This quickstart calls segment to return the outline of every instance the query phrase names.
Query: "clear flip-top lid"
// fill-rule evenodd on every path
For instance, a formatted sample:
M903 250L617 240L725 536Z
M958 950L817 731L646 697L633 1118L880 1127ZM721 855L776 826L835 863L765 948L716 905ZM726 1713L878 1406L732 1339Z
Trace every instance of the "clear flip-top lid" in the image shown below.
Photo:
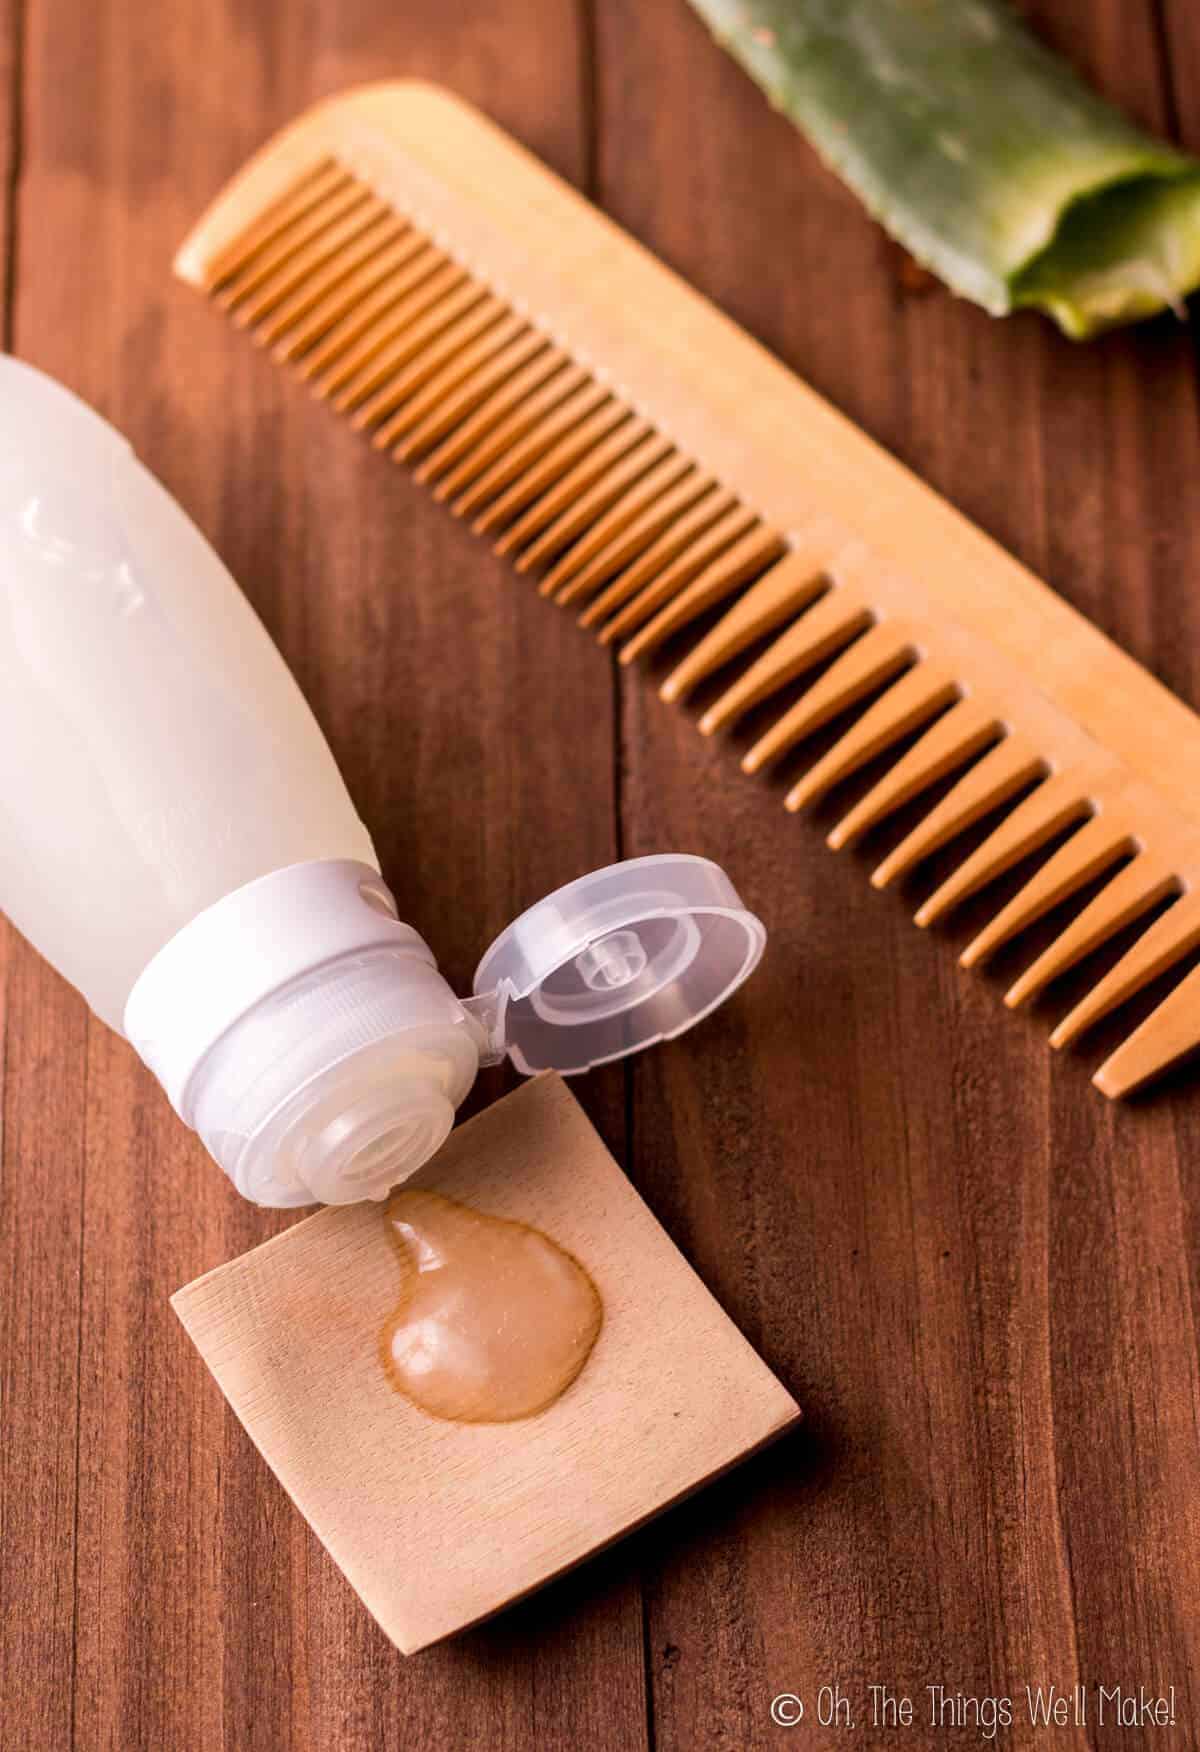
M483 957L475 974L473 1010L488 1030L496 1058L506 1053L525 1074L551 1069L570 1075L682 1034L724 1001L752 972L762 954L767 932L759 919L745 908L725 872L706 858L684 854L662 854L623 861L577 879L531 907L497 937Z

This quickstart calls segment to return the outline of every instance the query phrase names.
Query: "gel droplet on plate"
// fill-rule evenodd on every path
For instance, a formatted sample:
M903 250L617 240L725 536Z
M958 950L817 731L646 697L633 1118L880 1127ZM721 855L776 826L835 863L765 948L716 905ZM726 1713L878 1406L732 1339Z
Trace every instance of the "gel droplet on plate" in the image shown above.
M525 1224L484 1214L435 1192L404 1187L391 1194L383 1216L402 1263L401 1300L382 1333L383 1363L394 1386L416 1405L437 1418L467 1423L506 1422L534 1415L554 1402L574 1381L587 1360L603 1323L603 1306L595 1284L581 1264L543 1232Z

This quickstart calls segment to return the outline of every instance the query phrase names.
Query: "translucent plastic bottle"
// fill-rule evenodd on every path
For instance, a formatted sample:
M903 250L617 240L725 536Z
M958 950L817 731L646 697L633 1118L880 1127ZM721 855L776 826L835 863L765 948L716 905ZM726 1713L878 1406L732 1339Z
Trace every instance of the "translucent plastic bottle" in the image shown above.
M484 958L488 979L476 998L461 1004L439 974L430 948L396 913L370 843L310 710L253 611L204 539L117 433L69 392L17 361L0 357L0 906L109 1024L127 1035L242 1193L275 1206L381 1196L440 1146L481 1061L510 1050L523 1068L577 1069L687 1027L745 977L761 951L762 932L717 868L699 859L637 860L572 885L510 927ZM640 869L664 863L679 867L674 888Z

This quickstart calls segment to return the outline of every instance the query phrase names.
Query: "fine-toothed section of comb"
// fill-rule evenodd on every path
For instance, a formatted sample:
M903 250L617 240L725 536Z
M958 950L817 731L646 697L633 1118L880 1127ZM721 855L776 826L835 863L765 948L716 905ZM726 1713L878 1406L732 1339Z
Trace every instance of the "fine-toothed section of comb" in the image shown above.
M441 278L437 277L413 295L413 302L422 307L415 321L406 301L403 321L387 325L384 335L364 337L364 344L354 350L355 358L344 362L348 369L332 402L337 412L354 414L351 424L359 431L371 422L364 406L373 406L377 396L385 395L392 383L413 360L420 360L437 339L488 300L484 289L465 278L451 290L434 283Z
M543 596L552 596L563 605L582 594L650 544L663 527L715 483L698 471L688 458L674 451L621 498L615 506L598 518L543 577L538 589Z
M382 260L378 274L367 273L359 293L345 309L336 311L332 324L301 354L290 358L302 380L308 382L321 400L336 390L359 367L375 335L390 333L389 324L395 317L422 312L429 303L463 280L463 271L416 233L406 249L402 242L396 246L399 260Z
M784 553L787 544L778 532L765 525L758 524L726 551L710 561L686 587L678 592L620 649L619 661L626 666L645 653L655 649L682 628L750 582L756 579Z
M466 381L475 377L513 344L531 338L521 317L506 313L501 305L498 319L476 324L476 338L449 347L449 337L444 337L440 347L447 355L443 364L426 374L422 383L414 392L401 394L400 404L373 434L372 441L376 449L389 449L398 460L403 440L433 412L444 406ZM397 388L415 369L411 367L397 381Z
M398 279L403 290L398 298L393 285L381 314L353 334L336 328L317 355L326 355L309 380L318 399L327 399L341 412L365 398L393 365L392 347L400 349L393 363L398 368L419 349L430 332L435 333L476 297L476 290L468 281L463 268L434 250L416 259ZM382 373L374 376L368 374L382 360Z
M522 572L539 570L543 593L585 603L583 616L605 643L631 636L620 653L626 663L759 579L787 550L787 542L627 401L615 394L365 182L333 163L317 167L228 252L210 289L239 322L397 460L421 460L420 475Z
M618 438L618 447L634 442L647 428L632 426L627 409L598 385L588 383L478 478L452 503L455 514L466 517L481 504L487 507L475 517L471 527L479 536L504 527L612 435L628 425L630 432Z
M433 272L438 258L421 236L406 230L329 289L304 317L287 325L278 320L271 322L274 359L295 365L302 380L311 380L337 353L340 338L347 327L361 332L363 311L374 301L379 308L397 300Z
M202 278L209 296L279 360L484 537L628 664L674 640L680 648L658 692L675 704L714 681L697 726L709 736L767 708L767 718L741 760L749 774L791 757L809 737L848 715L835 740L791 778L784 805L793 811L816 802L873 762L890 763L826 834L831 849L845 848L937 788L934 798L871 875L877 888L895 882L976 829L949 873L915 913L928 926L1040 853L1043 861L976 931L959 958L974 967L1059 910L1066 920L1005 993L1010 1008L1029 1002L1120 934L1142 925L1141 934L1053 1030L1052 1043L1064 1046L1200 948L1200 837L1179 829L1153 793L1045 696L1027 696L979 637L929 605L918 578L896 576L822 504L801 499L795 526L778 527L650 410L581 357L572 341L507 296L455 250L452 225L420 223L333 157L316 162L211 261ZM1195 969L1100 1067L1095 1080L1109 1094L1124 1094L1200 1045L1200 968Z
M351 184L350 172L334 161L326 160L316 166L283 197L267 209L226 248L216 255L206 268L204 287L210 295L219 297L220 289L259 252L272 245L281 234L295 226L316 208Z
M270 344L292 320L298 303L303 315L313 297L319 297L331 278L337 279L401 234L401 223L383 201L369 201L356 206L336 224L290 255L252 289L242 292L237 279L230 284L229 296L237 299L232 308L233 321L240 327L254 329L261 344Z
M381 218L366 228L353 245L333 256L319 272L305 276L292 293L257 322L254 338L261 346L278 346L277 356L286 361L307 349L320 334L326 332L346 308L359 302L364 285L371 286L385 273L413 258L425 245L387 208Z
M697 502L651 543L649 547L621 571L578 616L578 625L587 628L597 625L669 566L681 558L694 541L737 508L744 529L753 518L753 513L738 507L736 494L727 488L715 487L704 491Z
M404 440L393 448L392 454L396 461L409 462L426 455L450 432L468 423L468 416L491 398L491 392L499 386L513 383L531 360L540 365L549 350L543 337L537 331L522 327L520 318L509 319L516 327L516 338L496 351L488 336L474 348L475 356L468 369L460 373L453 366L428 385L407 411L412 417ZM550 358L543 367L554 365Z
M679 591L684 588L735 544L761 524L755 513L730 494L732 503L729 510L712 522L662 570L651 574L649 581L601 627L598 636L602 644L609 644L642 625ZM615 598L626 580L619 578L604 596Z
M588 422L518 482L515 489L478 518L473 527L482 534L507 526L494 544L497 555L511 554L555 523L559 516L606 479L610 469L633 470L635 474L651 467L653 449L662 454L668 447L665 440L657 440L648 422L633 416L617 401L603 412L610 424ZM572 460L569 467L562 467L569 454Z
M425 346L373 394L357 411L351 423L358 430L376 429L371 437L377 448L388 449L390 441L381 434L390 429L397 413L403 413L409 400L445 368L477 345L479 337L492 334L507 322L515 324L502 339L509 340L519 327L519 320L505 315L506 307L498 300L486 297L475 302L456 320L442 326L435 339Z
M321 262L360 227L364 213L375 217L384 206L361 185L352 182L333 191L299 219L278 234L272 242L259 250L216 291L216 302L242 326L247 324L238 312L248 298L280 277L289 279L288 266L299 259L311 267L315 263L309 247L316 244L316 263Z
M646 556L667 531L678 531L697 503L716 493L717 481L687 461L676 486L663 486L675 473L675 458L669 458L647 483L606 515L562 562L566 583L550 575L539 587L543 595L552 596L560 606L568 606L620 575L632 570L634 562ZM582 613L578 622L586 624Z
M521 393L514 397L500 394L498 409L486 405L468 441L455 434L431 460L431 469L438 477L433 496L441 502L450 501L454 515L467 516L513 481L531 462L549 450L558 437L607 403L615 410L606 390L592 381L582 366L559 364L557 353L549 373L519 387Z
M582 367L573 366L562 352L546 342L545 349L530 364L494 391L456 430L450 431L415 471L415 479L432 487L434 500L445 501L476 476L509 446L525 435L545 413L588 380Z
M573 480L565 481L520 520L522 528L496 544L499 553L520 551L515 560L516 571L523 574L548 561L574 541L592 523L599 520L664 459L674 454L668 440L650 432L617 459L604 464L588 486L579 466ZM536 537L522 548L532 532Z

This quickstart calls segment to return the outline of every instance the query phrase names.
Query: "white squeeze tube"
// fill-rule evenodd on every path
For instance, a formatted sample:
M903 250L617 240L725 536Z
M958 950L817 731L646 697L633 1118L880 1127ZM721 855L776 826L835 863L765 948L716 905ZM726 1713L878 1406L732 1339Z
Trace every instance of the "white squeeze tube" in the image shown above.
M766 934L717 865L686 853L635 858L580 877L526 910L484 952L470 998L459 1002L419 933L401 919L323 736L275 647L216 554L116 431L61 386L13 359L0 357L0 908L152 1069L178 1112L248 1198L273 1207L382 1197L440 1148L480 1065L508 1054L520 1071L581 1071L683 1033L718 1006L757 965Z
M399 922L372 848L314 718L255 613L205 540L114 429L58 384L10 358L0 358L0 907L110 1026L126 1034L241 1191L262 1204L288 1205L379 1196L440 1146L477 1071L483 1034L438 973L432 953L414 930Z

